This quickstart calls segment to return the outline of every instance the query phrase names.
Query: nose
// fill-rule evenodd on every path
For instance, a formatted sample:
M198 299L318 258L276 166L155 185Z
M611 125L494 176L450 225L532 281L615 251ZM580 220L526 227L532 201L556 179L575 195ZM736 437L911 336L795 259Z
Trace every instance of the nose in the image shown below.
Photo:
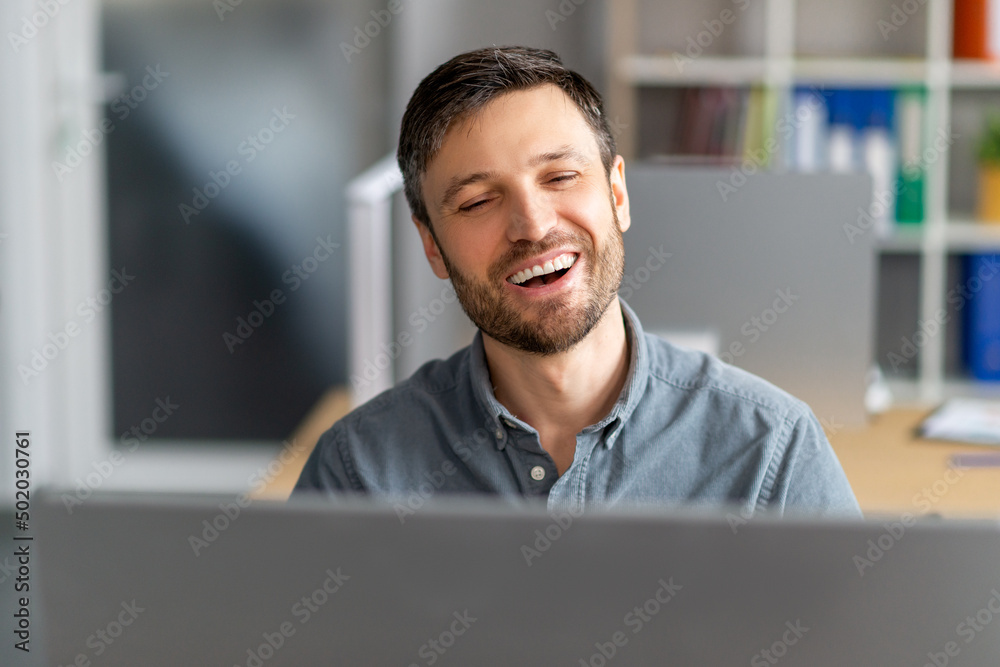
M509 220L507 228L508 240L512 243L523 240L538 242L547 236L557 223L557 215L555 210L544 194L529 190L519 190L509 194Z

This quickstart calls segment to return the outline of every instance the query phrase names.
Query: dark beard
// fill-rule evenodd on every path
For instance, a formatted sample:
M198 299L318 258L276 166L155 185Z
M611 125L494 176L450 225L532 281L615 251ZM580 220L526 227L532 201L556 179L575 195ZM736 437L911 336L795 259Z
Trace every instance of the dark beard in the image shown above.
M503 344L522 351L543 356L553 355L569 350L589 334L598 323L617 294L624 276L624 244L615 209L612 201L612 232L602 255L596 256L590 236L556 231L539 242L519 241L489 268L487 283L478 282L456 270L441 249L441 255L463 309L475 325L485 334ZM555 298L535 309L536 319L527 322L509 299L501 285L516 263L560 247L572 248L579 254L588 270L585 280L586 289L585 302L575 307L566 296Z

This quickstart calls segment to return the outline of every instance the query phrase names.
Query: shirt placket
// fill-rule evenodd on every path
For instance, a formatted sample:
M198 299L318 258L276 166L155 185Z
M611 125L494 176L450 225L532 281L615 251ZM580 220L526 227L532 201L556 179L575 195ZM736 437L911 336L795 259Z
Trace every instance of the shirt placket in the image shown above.
M564 474L555 482L550 490L547 505L550 511L561 508L566 508L576 511L583 511L587 473L594 448L599 444L602 432L600 428L586 429L577 435L577 443L573 462Z

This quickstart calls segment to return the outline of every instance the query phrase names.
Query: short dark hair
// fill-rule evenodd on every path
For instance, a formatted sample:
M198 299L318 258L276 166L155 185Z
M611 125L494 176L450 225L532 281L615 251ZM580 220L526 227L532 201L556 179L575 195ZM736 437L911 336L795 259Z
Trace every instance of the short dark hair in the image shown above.
M454 121L473 115L497 97L510 92L529 89L545 84L555 84L577 105L592 130L597 141L605 171L609 174L617 150L604 111L601 97L590 83L579 74L566 68L557 54L552 51L518 46L508 46L479 49L458 55L440 66L421 81L411 97L402 119L397 158L404 180L405 195L415 218L430 228L429 215L421 193L421 180L430 161L440 149L446 132Z

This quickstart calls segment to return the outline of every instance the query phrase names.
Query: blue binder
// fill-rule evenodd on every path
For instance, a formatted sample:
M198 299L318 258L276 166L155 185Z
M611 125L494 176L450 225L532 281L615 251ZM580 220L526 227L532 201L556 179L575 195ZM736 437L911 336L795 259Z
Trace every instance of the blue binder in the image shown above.
M1000 254L988 254L970 255L966 257L966 278L965 285L971 294L965 326L966 333L965 338L966 362L972 377L983 381L1000 382Z

